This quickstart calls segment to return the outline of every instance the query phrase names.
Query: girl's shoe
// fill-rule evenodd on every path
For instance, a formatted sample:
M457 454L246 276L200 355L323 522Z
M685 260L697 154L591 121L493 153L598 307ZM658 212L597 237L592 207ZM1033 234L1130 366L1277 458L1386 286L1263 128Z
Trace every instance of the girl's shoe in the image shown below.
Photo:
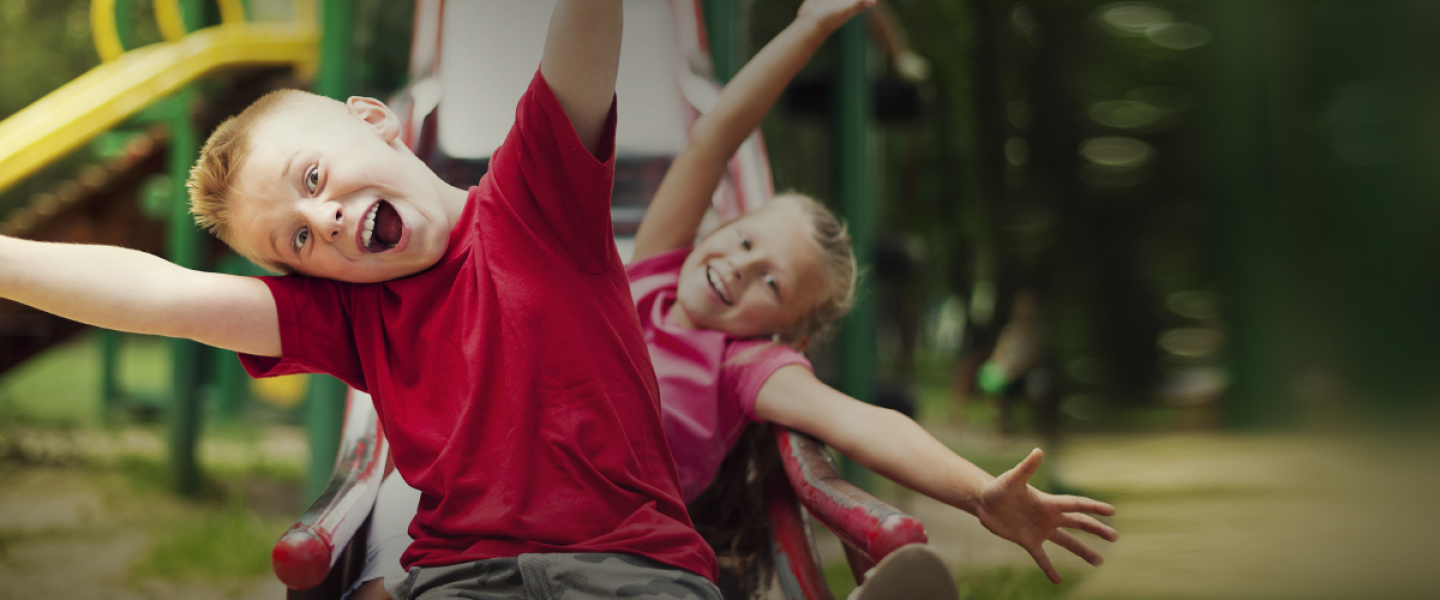
M848 600L956 600L958 595L953 576L937 552L928 545L920 544L911 544L902 547L889 554L867 573L865 583L851 594Z

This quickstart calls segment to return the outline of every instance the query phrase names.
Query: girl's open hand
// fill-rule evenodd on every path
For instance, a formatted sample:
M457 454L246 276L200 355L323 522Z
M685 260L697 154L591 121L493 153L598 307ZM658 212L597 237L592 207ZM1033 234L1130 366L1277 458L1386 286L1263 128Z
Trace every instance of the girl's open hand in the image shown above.
M797 22L809 20L829 30L837 29L851 18L874 5L877 0L806 0L799 9L796 18Z
M1093 565L1101 565L1102 557L1062 528L1080 529L1112 542L1119 538L1117 531L1086 513L1110 516L1116 511L1113 506L1084 497L1051 495L1028 485L1028 480L1038 470L1044 454L1037 448L1016 466L989 483L980 492L977 515L981 523L990 531L1025 548L1052 582L1060 584L1061 578L1043 549L1043 542L1049 540L1070 551Z

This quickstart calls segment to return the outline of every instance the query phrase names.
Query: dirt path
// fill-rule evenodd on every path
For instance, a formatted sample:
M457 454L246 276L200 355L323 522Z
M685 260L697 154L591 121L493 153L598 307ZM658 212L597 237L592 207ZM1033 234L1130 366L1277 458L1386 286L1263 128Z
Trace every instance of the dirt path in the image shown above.
M174 598L232 600L283 598L283 588L272 576L228 577L218 581L168 581L157 578L136 579L133 567L147 556L157 531L164 531L173 519L203 510L155 490L136 490L126 475L79 467L31 466L9 466L0 475L7 482L0 492L0 581L0 599L139 599Z
M1052 545L1049 552L1065 571L1082 575L1066 596L1079 599L1218 598L1428 598L1440 585L1434 557L1440 555L1440 515L1432 507L1440 485L1431 474L1440 453L1435 444L1315 437L1190 435L1074 439L1047 459L1066 484L1117 504L1121 541L1113 545L1089 538L1107 557L1107 564L1094 570ZM112 460L124 455L159 466L162 447L152 434L44 434L25 441L27 460L0 460L0 599L278 599L285 591L263 565L242 567L243 575L155 576L156 548L195 528L216 527L216 515L228 514L222 501L185 501L168 493L155 475ZM220 521L218 533L238 521L244 543L221 540L199 551L261 556L296 513L295 482L243 476L257 461L271 471L296 467L284 461L304 456L303 441L292 432L244 443L209 441L204 456L211 471L251 506L240 520ZM882 488L881 496L924 521L932 543L960 573L1012 567L1028 574L1034 565L1023 551L988 534L970 515L913 493L897 495ZM843 562L838 541L816 528L825 562ZM1028 448L1025 444L976 450L1001 463ZM107 467L86 452L111 456Z
M1440 482L1433 477L1437 446L1429 440L1286 435L1251 436L1208 434L1083 440L1069 447L1062 467L1069 483L1112 499L1120 511L1116 523L1123 536L1104 567L1082 582L1072 597L1079 599L1186 598L1224 599L1411 598L1436 597L1440 579L1435 557L1440 555L1440 515L1433 509Z
M237 600L282 598L285 590L264 566L266 537L273 541L296 514L298 484L292 478L255 476L255 472L295 472L285 455L304 456L302 439L296 451L296 432L283 430L248 441L210 439L202 449L202 460L211 474L211 485L201 500L184 500L170 493L163 482L163 446L157 432L147 430L54 432L7 429L0 433L0 582L0 599L212 599ZM250 561L231 562L226 555L233 545L234 552L260 554ZM244 502L252 509L236 508Z

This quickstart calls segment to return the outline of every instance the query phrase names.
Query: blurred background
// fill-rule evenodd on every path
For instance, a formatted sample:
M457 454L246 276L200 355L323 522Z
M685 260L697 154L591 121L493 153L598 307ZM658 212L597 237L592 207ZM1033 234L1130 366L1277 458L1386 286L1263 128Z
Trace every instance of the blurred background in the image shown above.
M1039 487L1115 502L1121 542L1099 543L1110 562L1098 569L1062 561L1067 584L1051 587L1020 550L995 543L969 517L853 469L847 475L925 521L934 543L953 560L964 598L1142 598L1435 597L1440 583L1433 565L1440 525L1426 501L1436 492L1434 435L1440 389L1440 202L1440 76L1433 66L1440 4L1403 0L1213 0L1097 2L1082 0L884 0L875 15L853 22L854 39L818 53L763 125L777 190L800 190L832 205L850 222L865 271L860 305L836 338L813 349L818 374L856 396L910 413L957 452L998 474L1038 445L1048 452ZM15 583L0 596L63 595L73 585L106 597L276 597L284 591L269 573L269 548L323 484L337 434L314 423L337 420L333 379L247 381L232 354L150 338L89 330L3 305L0 322L0 575ZM272 87L340 85L341 93L388 97L407 84L414 2L358 0L347 4L346 31L327 30L324 52L350 55L338 72L258 66L201 79L60 156L0 191L0 232L19 236L74 235L76 240L133 245L200 268L254 275L254 269L187 228L169 149L202 140L217 121ZM90 0L0 0L0 119L6 119L99 65ZM794 18L797 0L704 0L715 73L722 81ZM166 40L151 0L121 1L114 4L124 49ZM251 21L299 19L288 2L245 2ZM222 20L218 4L186 4L190 30ZM859 108L845 125L840 88L857 82ZM831 579L838 597L854 585L840 569ZM843 563L832 537L825 559ZM846 65L860 64L861 79L843 76Z

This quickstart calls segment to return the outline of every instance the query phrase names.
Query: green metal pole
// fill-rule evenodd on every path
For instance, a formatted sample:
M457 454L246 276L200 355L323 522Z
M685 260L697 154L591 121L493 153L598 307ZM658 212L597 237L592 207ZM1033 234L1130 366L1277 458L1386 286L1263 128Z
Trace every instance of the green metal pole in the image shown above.
M847 223L852 237L853 249L862 273L868 270L873 252L872 169L869 158L870 85L867 68L868 45L864 21L855 18L836 33L836 56L834 78L833 121L835 153L835 187L841 215ZM861 278L854 308L841 327L839 339L841 350L841 391L863 401L870 401L873 392L874 344L874 303L866 278ZM858 465L847 460L845 470L847 478L861 486L868 477Z
M99 329L98 333L101 355L101 380L99 422L103 424L108 422L115 408L119 395L118 372L118 357L120 337L120 333L116 331L107 329Z
M345 385L332 377L317 375L311 377L307 391L305 414L311 457L307 479L305 504L307 505L323 491L333 467L339 446L344 414ZM343 101L352 91L351 73L353 5L345 0L324 0L322 11L323 38L321 44L321 59L315 87L316 93Z
M211 354L212 394L216 401L217 414L223 422L234 422L244 413L248 396L248 377L234 352L215 348ZM228 254L220 259L217 271L231 275L244 276L261 274L258 270L245 259L236 254Z
M198 493L200 480L196 452L200 423L200 360L205 348L191 340L171 339L173 405L170 416L170 454L173 486L181 495ZM200 235L187 211L184 183L186 175L198 152L198 140L190 115L194 92L186 87L171 100L176 113L172 120L169 145L173 203L168 229L169 259L184 268L196 269L200 267Z
M1205 117L1211 166L1210 192L1217 209L1217 225L1232 335L1228 354L1235 380L1224 405L1224 419L1230 427L1241 429L1271 428L1288 420L1286 375L1290 356L1287 346L1286 273L1279 237L1280 224L1275 209L1266 71L1264 66L1266 17L1272 5L1241 0L1220 0L1209 4L1216 30L1212 50L1212 79Z
M204 346L190 340L172 339L171 344L173 405L170 416L170 456L172 484L179 494L196 495L200 488L200 475L196 452L200 427ZM168 227L168 249L171 262L189 269L200 269L202 235L189 215L185 182L199 151L199 141L191 115L195 97L194 88L188 87L176 93L171 100L172 110L168 160L172 190L172 207ZM192 31L203 26L203 10L199 0L186 0L182 5L186 27Z
M742 43L738 34L741 30L739 7L740 0L705 0L703 6L710 52L716 79L723 84L728 82L744 62Z

